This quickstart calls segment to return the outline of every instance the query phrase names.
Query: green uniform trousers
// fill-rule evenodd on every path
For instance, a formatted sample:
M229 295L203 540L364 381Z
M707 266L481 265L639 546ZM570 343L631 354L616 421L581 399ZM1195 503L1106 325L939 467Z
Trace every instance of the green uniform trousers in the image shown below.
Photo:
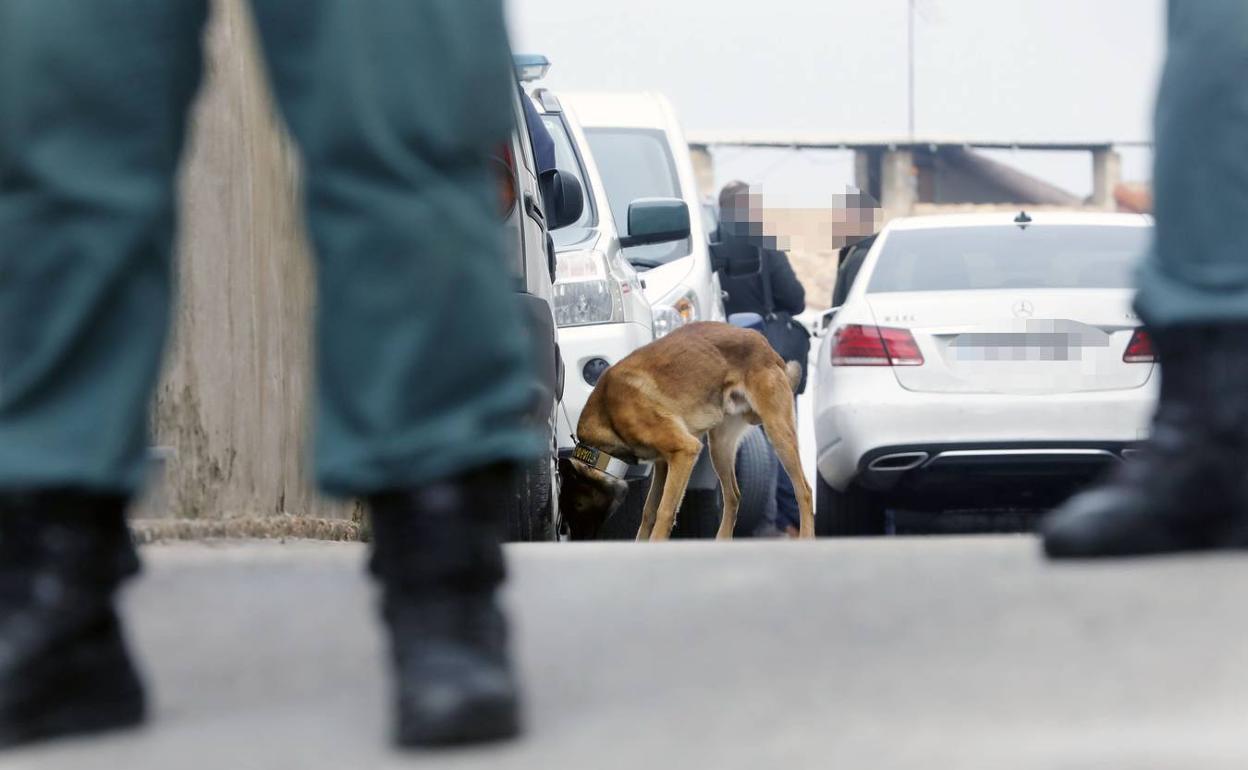
M1170 0L1168 14L1168 53L1155 113L1155 169L1154 176L1156 227L1154 248L1142 268L1137 306L1144 321L1154 327L1248 321L1248 3L1244 0Z
M534 397L533 366L501 250L496 194L487 174L488 153L512 128L510 62L500 0L256 0L252 4L278 105L303 155L309 228L317 259L315 457L318 482L331 494L356 495L421 483L487 464L536 456L542 442L523 417ZM175 172L183 146L187 112L201 78L201 44L207 0L0 0L0 488L72 487L132 493L141 482L147 454L147 417L170 318L171 245L175 224Z

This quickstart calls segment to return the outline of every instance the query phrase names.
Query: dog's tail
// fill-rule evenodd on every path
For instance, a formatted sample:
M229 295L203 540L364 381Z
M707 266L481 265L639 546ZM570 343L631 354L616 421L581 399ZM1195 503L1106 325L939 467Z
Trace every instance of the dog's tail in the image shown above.
M800 363L796 361L790 361L786 363L786 373L790 382L790 386L794 393L796 393L802 378L802 367Z

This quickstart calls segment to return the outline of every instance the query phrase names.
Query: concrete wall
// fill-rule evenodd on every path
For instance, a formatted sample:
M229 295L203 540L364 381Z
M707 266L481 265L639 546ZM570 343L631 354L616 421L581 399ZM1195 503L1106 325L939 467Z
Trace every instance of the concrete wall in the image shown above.
M880 204L886 218L909 215L917 199L917 175L913 153L909 150L899 149L884 153L881 163Z
M1111 150L1101 150L1093 153L1093 184L1092 205L1112 211L1116 208L1115 191L1121 182L1121 157L1118 152Z
M344 518L352 509L322 500L312 492L306 456L305 414L311 386L309 325L313 300L312 271L296 199L297 159L275 120L246 8L242 0L215 0L213 20L206 37L206 79L193 116L193 131L183 168L181 233L178 242L179 301L167 369L156 398L154 426L157 444L168 449L162 489L149 500L147 514L200 517L286 513Z

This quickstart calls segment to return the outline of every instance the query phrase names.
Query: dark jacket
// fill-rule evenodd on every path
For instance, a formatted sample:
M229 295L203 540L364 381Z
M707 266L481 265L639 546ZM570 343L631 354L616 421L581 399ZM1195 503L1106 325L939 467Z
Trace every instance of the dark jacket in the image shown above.
M874 241L876 236L871 236L853 244L849 245L840 250L839 263L836 281L832 297L831 306L837 308L843 305L851 288Z
M765 316L767 312L762 272L756 268L751 272L750 267L758 261L760 249L750 238L728 236L711 243L713 260L719 273L721 287L727 295L724 301L726 314L757 313ZM761 249L761 268L767 271L772 293L772 310L794 316L805 310L805 293L792 268L786 254L781 250ZM804 392L807 376L807 359L803 355L798 361L802 367L802 376L796 392ZM744 266L735 269L734 264Z
M769 272L775 310L797 315L805 310L805 293L792 268L786 253L778 250L765 250L763 265ZM733 270L720 270L721 287L728 295L725 301L725 312L729 314L743 312L765 313L765 306L762 276L758 273L733 276ZM716 256L731 262L754 260L758 248L748 239L729 236L715 242L714 247Z

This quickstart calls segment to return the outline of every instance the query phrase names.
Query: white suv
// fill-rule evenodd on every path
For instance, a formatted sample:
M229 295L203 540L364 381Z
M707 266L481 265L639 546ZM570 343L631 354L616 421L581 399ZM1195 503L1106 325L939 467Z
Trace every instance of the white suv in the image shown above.
M611 219L622 232L622 256L638 273L645 297L653 309L653 334L656 339L691 321L725 321L720 281L713 269L708 248L709 218L697 187L691 155L676 115L665 96L653 93L559 93L559 99L565 110L576 115L578 144L592 160ZM737 475L742 495L737 534L748 535L759 530L774 509L775 466L762 432L754 429L744 436L737 458ZM709 537L716 531L721 508L718 483L707 452L702 453L689 482L675 531L680 537ZM690 221L686 237L655 243L627 244L637 238L635 210L638 201L682 200ZM632 537L635 533L648 482L640 478L631 488L627 505L603 526L607 537ZM575 374L571 357L565 354L571 378Z
M1071 213L940 215L893 220L873 242L841 307L828 311L816 369L817 529L823 534L883 534L886 508L934 512L959 508L1048 507L1122 458L1146 435L1158 385L1151 344L1131 306L1134 267L1150 243L1151 221L1139 215Z
M575 110L604 183L607 201L616 223L627 223L629 204L640 198L678 198L685 201L691 215L690 238L675 242L625 248L624 257L642 274L645 295L654 309L655 337L659 337L684 324L699 320L725 320L719 281L712 268L707 245L708 241L690 153L673 109L666 98L656 93L576 93L559 95L562 102Z
M605 189L592 156L584 150L586 142L574 112L550 91L539 89L531 95L543 122L554 141L557 167L576 175L583 185L584 209L577 223L552 232L556 253L556 281L553 294L553 306L566 376L562 403L558 417L557 441L562 454L575 446L574 431L589 394L605 369L654 338L651 307L645 298L637 270L625 260L614 218L607 206Z

